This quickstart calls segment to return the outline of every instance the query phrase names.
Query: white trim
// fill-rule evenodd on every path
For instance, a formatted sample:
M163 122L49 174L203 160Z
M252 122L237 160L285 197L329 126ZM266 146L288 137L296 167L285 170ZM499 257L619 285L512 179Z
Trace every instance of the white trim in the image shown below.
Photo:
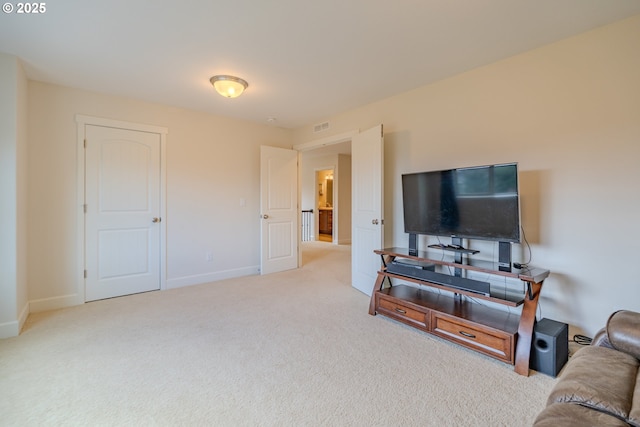
M7 322L0 324L0 339L15 337L19 335L24 325L29 314L29 303L26 303L19 315L17 320Z
M352 137L358 134L360 130L353 130L347 132L323 138L300 144L294 145L293 148L294 150L303 151L307 151L326 146L333 145L345 142L351 141Z
M77 124L77 170L76 174L77 188L77 206L76 213L77 235L76 246L77 250L76 283L76 294L70 296L60 297L65 301L64 306L83 304L86 300L84 271L85 267L85 227L84 214L85 192L85 154L84 143L86 126L91 125L116 128L137 131L160 134L160 213L162 220L160 224L160 290L168 289L166 276L167 264L166 237L167 233L166 196L167 192L166 167L167 162L166 155L166 147L168 128L159 126L122 121L78 114L74 117ZM40 300L35 303L38 303L49 300Z
M26 303L19 315L17 320L7 322L0 324L0 339L15 337L19 335L30 313L29 310L29 303Z
M297 253L298 259L297 264L297 268L301 268L303 264L302 263L302 231L301 227L302 223L302 209L301 205L302 195L302 153L299 151L297 155L297 214L298 218L297 237Z
M19 335L20 329L19 325L19 321L15 320L13 321L7 322L0 324L0 339L15 337Z
M168 128L154 125L143 124L97 117L78 114L75 117L76 122L80 125L92 125L116 128L146 132L164 135L168 134Z
M76 264L75 271L76 285L75 289L76 293L73 301L77 304L83 304L85 301L85 280L84 276L85 256L85 229L84 212L85 190L85 152L84 148L85 130L85 126L91 122L88 120L84 121L84 116L76 116L77 128L77 139L76 156L77 162L76 179L77 189L76 202L77 206L75 211L76 215ZM63 295L62 299L68 298Z
M22 309L18 318L19 326L19 331L21 331L31 311L30 310L30 303L31 302L27 301Z
M167 290L167 279L166 275L167 269L167 246L166 242L167 236L167 208L166 204L167 194L167 159L166 152L167 132L165 132L160 134L160 169L160 211L162 220L160 224L160 290Z
M185 276L177 278L167 279L167 289L172 289L201 284L218 281L221 280L260 274L260 269L257 265L255 266L245 267L241 268L196 275Z
M84 291L82 295L78 294L74 294L40 299L30 301L29 306L31 314L32 313L55 310L76 305L80 305L84 303Z

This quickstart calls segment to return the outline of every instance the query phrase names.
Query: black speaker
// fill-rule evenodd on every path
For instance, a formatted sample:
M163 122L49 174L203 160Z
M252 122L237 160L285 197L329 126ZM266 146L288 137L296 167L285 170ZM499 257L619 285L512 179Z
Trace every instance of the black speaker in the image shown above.
M409 255L416 256L418 255L418 234L410 233L409 236Z
M499 257L498 267L499 271L511 272L511 243L507 242L499 241Z
M555 378L568 360L568 324L558 322L547 318L541 320L535 325L532 343L530 363L530 368Z

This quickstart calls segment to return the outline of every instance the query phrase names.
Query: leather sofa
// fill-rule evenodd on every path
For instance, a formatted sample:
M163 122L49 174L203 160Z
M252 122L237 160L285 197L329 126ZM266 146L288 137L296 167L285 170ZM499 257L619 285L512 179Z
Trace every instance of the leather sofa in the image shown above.
M534 423L535 427L592 426L629 426L640 427L640 378L639 374L640 358L640 313L622 310L614 313L610 316L605 327L597 333L591 344L576 351L564 368L548 399L546 408L539 414Z

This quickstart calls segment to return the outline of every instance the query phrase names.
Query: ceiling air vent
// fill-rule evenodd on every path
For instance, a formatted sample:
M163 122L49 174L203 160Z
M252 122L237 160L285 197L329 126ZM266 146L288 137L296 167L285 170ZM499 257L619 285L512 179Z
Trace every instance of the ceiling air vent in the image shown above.
M329 122L323 122L325 123L318 124L314 126L314 132L320 132L329 129Z

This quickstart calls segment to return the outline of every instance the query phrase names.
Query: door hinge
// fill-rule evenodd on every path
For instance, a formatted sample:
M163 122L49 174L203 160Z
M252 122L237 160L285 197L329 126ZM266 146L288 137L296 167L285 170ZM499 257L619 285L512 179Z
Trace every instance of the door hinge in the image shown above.
M83 274L85 279L87 278L87 269L86 271L85 269Z
M87 141L85 137L84 142L84 147L86 150L87 145Z
M84 204L83 207L83 211L86 215L87 211L87 204Z

